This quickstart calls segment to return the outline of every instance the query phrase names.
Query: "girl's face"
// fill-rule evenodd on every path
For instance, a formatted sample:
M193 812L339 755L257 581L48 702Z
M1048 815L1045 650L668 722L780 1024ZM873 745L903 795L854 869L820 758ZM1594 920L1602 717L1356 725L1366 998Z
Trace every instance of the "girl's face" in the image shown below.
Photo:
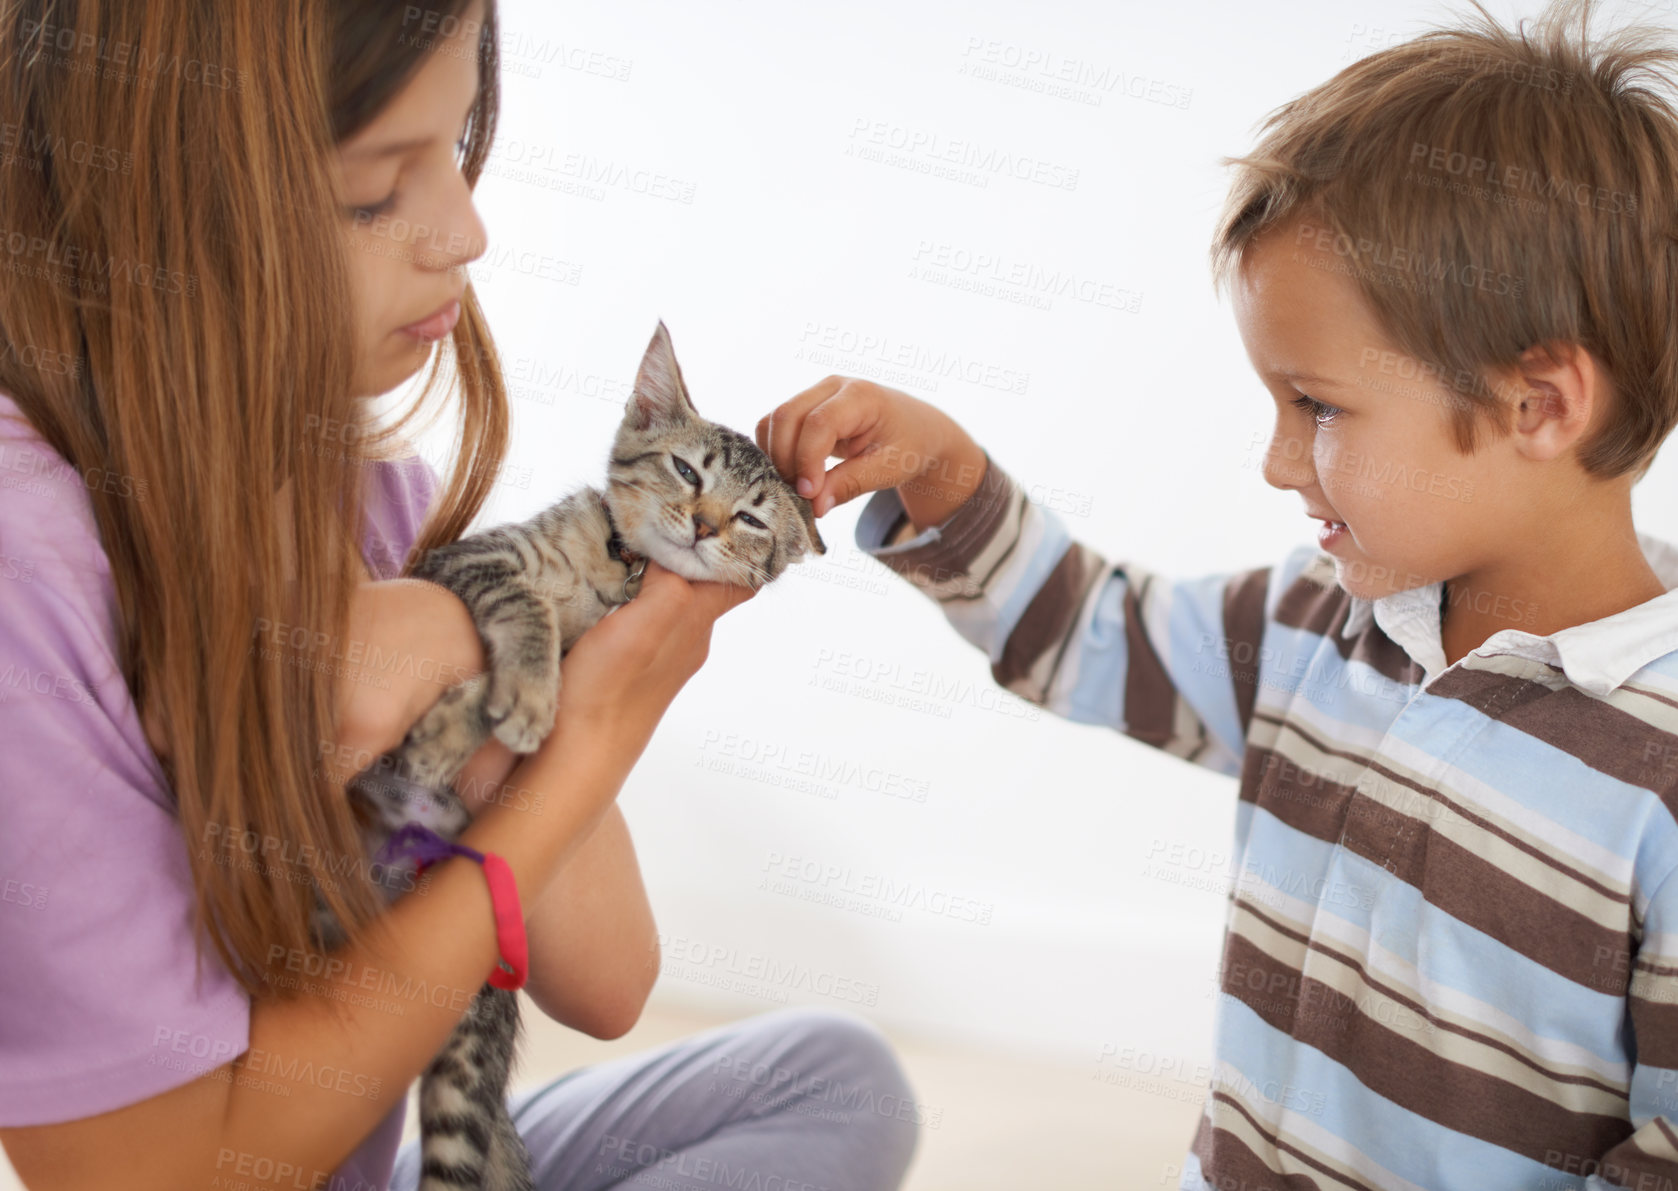
M417 372L428 359L434 343L449 334L459 316L459 300L467 284L466 264L484 254L487 235L460 167L466 118L476 98L479 84L478 46L484 0L475 0L447 36L418 30L413 34L434 41L425 61L398 94L368 125L338 146L336 163L349 207L345 211L358 350L354 395L368 397L386 393Z

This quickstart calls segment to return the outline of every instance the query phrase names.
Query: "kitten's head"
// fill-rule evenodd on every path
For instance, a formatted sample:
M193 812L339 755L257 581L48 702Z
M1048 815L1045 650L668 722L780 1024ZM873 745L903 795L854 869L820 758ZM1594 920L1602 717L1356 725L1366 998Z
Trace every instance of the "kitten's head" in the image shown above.
M693 581L725 581L757 589L777 577L786 567L811 553L825 553L809 500L802 497L782 478L769 458L749 437L698 415L687 393L665 324L660 322L646 351L614 442L605 493L621 536L630 549Z

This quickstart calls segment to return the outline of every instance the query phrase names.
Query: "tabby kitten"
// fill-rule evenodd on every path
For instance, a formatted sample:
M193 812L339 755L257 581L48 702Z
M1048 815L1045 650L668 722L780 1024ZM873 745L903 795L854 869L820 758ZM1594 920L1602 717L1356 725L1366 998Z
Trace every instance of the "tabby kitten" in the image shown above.
M585 486L521 524L498 526L428 552L411 574L451 589L467 606L485 649L486 671L447 690L395 748L354 778L348 788L370 856L384 861L390 837L411 822L452 840L467 826L470 817L450 783L491 734L516 753L534 752L554 724L561 678L560 659L582 633L615 607L635 598L647 558L692 580L719 580L759 588L811 553L825 553L809 501L797 495L751 438L699 416L686 390L667 330L660 321L644 356L610 454L605 491ZM519 1027L516 993L485 984L420 1083L422 1190L532 1191L528 1155L507 1113L506 1098ZM398 860L373 867L388 899L413 886L414 861ZM316 930L330 949L344 938L332 916L317 908Z

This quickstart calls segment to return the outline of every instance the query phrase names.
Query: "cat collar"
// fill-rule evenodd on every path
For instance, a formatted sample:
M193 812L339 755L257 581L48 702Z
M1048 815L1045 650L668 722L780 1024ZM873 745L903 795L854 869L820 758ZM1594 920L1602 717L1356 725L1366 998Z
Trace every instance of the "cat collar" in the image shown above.
M607 541L607 553L613 560L623 562L630 570L623 587L623 602L627 602L634 597L630 587L638 584L645 570L647 558L629 549L621 536L603 495L600 499L600 505L611 531Z

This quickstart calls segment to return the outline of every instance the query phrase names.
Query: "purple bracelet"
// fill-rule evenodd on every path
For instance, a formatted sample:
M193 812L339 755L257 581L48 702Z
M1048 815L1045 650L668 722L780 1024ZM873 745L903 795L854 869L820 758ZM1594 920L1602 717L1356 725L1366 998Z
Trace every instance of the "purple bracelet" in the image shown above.
M447 840L423 825L411 823L401 828L390 837L379 851L376 861L387 865L398 859L412 858L418 861L421 868L452 855L463 855L482 865L484 860L482 853L467 846Z

